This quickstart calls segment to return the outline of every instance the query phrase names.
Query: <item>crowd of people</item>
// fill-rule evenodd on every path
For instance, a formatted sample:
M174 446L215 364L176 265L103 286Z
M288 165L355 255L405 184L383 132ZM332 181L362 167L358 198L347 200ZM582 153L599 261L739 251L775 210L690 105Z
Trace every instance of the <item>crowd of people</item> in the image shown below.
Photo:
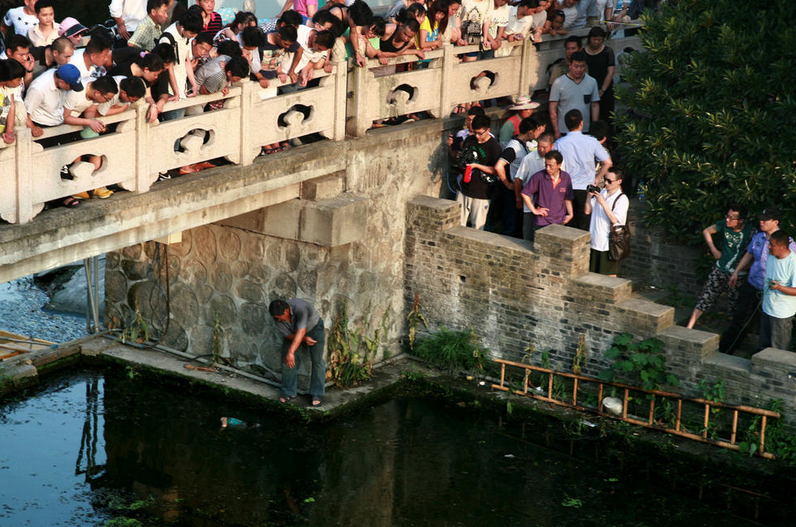
M566 58L551 68L551 80L546 118L533 113L540 105L527 97L521 97L507 109L514 112L501 127L497 138L490 133L490 121L482 107L474 106L468 110L464 129L448 138L448 149L455 168L448 184L463 208L460 224L533 241L537 230L550 224L561 224L591 232L591 271L616 276L620 269L620 259L610 257L609 238L612 227L626 224L630 200L622 191L624 172L615 166L606 144L612 131L611 122L613 109L612 86L615 65L613 53L605 45L606 31L600 26L594 26L588 33L588 45L583 49L580 37L570 35L565 42Z
M367 59L378 59L386 68L387 59L411 53L421 60L415 67L427 67L423 54L447 42L457 45L480 44L480 51L460 55L465 61L506 53L504 42L528 38L538 39L544 34L563 35L569 29L596 22L602 15L611 20L615 0L523 0L512 6L505 0L432 0L397 0L385 17L377 17L363 0L318 4L318 0L287 0L281 12L269 19L259 19L251 12L239 12L225 25L212 0L198 0L188 8L173 0L112 0L108 7L114 26L103 25L91 30L71 16L59 20L52 0L24 0L24 4L5 13L0 30L4 50L0 58L0 131L4 144L13 144L18 128L28 126L33 137L45 147L111 132L97 117L116 114L143 97L148 105L148 121L178 119L187 113L214 110L219 104L164 111L165 103L227 90L232 83L249 78L274 95L311 86L317 70L331 71L331 54L337 37L345 41L346 56L357 66L363 66ZM65 124L85 127L81 133L39 140L45 128ZM72 208L88 197L108 198L114 191L102 188L63 199L61 204ZM285 143L263 145L262 154L271 154L289 146ZM102 160L100 156L86 156L78 160L100 167ZM180 173L186 173L207 167L206 163L181 168ZM69 165L61 169L62 178L73 177ZM560 97L574 96L563 86ZM586 128L592 114L585 114ZM278 78L279 88L270 85Z
M758 231L753 222L749 222L747 207L737 204L731 204L723 218L705 228L703 234L709 252L716 261L708 276L707 281L686 327L693 328L704 313L711 310L720 296L726 292L732 321L728 329L721 335L720 352L732 353L747 333L758 312L760 316L758 346L761 350L768 347L790 350L792 345L792 320L796 312L796 242L779 227L784 215L780 208L774 206L764 209L757 217Z

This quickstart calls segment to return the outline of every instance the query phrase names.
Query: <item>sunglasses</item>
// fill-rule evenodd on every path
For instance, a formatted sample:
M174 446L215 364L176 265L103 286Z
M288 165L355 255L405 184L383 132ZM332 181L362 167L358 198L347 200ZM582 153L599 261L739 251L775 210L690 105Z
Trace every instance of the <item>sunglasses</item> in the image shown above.
M604 182L607 184L616 182L618 180L611 180L606 178L605 177Z

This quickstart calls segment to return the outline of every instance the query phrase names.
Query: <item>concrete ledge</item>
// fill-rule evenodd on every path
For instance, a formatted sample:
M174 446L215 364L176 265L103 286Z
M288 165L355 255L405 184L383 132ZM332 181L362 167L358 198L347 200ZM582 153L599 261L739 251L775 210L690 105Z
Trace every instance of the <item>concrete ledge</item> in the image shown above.
M545 265L563 272L571 276L578 276L587 272L588 268L590 247L590 233L585 231L560 225L548 225L536 232L535 237L534 251L540 256L545 258Z
M632 292L632 282L626 279L607 276L595 273L588 273L583 275L575 277L572 280L575 285L588 289L591 289L608 299L610 303L618 303L630 299Z
M317 201L293 200L259 210L222 222L223 224L281 238L316 244L325 247L336 247L364 239L367 233L368 200L362 197L349 195L343 195L335 198Z
M342 194L346 191L346 183L345 172L342 171L331 175L303 182L301 185L301 199L309 201L318 201L336 197Z
M751 372L751 360L722 353L715 353L703 359L703 365L707 367L712 367L716 369L720 372L724 372L729 374L742 375L748 376Z
M617 311L620 318L624 319L628 327L632 327L639 333L644 334L657 335L667 328L674 325L674 308L668 306L664 306L647 300L636 298L631 298L617 305Z
M707 360L708 357L712 358L718 354L718 350L720 338L718 334L704 331L691 329L682 326L672 325L662 330L658 336L662 340L668 344L672 348L691 353L696 353L698 358ZM660 306L667 309L671 309L673 314L674 309L667 306Z
M784 350L773 348L767 348L751 356L751 365L753 373L761 371L772 372L780 376L784 376L793 377L796 383L796 353Z

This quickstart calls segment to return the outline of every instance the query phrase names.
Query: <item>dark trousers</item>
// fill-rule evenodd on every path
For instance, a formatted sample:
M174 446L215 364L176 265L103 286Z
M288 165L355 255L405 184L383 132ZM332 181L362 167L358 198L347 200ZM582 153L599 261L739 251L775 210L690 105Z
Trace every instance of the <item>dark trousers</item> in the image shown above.
M590 215L586 215L584 211L586 202L588 198L588 192L585 190L574 190L574 199L573 203L574 213L573 219L566 226L588 231L590 226Z
M737 343L743 340L749 328L752 324L747 322L753 315L760 301L760 296L761 292L751 285L747 280L740 286L731 324L729 328L722 334L720 342L720 352L725 353L730 353Z
M790 351L791 348L792 332L792 323L793 317L779 318L771 316L763 312L761 314L760 325L759 344L761 349L769 347Z
M535 215L530 212L524 212L523 215L522 231L524 240L533 242L535 238L535 232L541 228L540 226L536 225L535 219Z
M310 395L314 397L325 395L326 364L324 359L325 333L323 321L321 318L317 325L311 330L307 332L307 336L317 341L315 345L309 346L305 344L301 344L295 354L295 365L292 369L288 367L286 361L287 353L292 342L285 339L282 348L282 394L291 398L297 394L297 375L302 361L301 359L302 351L308 350L311 362Z
M504 186L501 189L500 194L502 201L502 227L500 234L518 238L522 238L522 209L517 209L516 204L516 195L513 188L509 189Z

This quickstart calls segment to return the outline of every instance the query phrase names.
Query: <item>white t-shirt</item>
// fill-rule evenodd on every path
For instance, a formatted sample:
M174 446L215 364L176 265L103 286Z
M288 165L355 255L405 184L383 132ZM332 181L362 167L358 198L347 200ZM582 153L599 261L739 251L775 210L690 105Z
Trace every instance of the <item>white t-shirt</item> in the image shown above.
M522 38L527 38L533 21L533 17L527 15L520 19L517 18L517 7L513 5L510 9L509 18L506 26L505 35L520 34L524 37Z
M497 8L492 8L488 13L486 18L489 22L489 34L492 39L496 38L499 27L504 27L508 24L512 7L507 4Z
M180 35L177 29L177 23L175 22L166 29L163 33L170 33L174 38L177 48L176 52L179 57L173 68L179 94L172 95L178 95L180 99L186 98L186 90L187 76L186 63L189 59L191 52L190 40ZM159 43L163 43L172 44L166 36L159 40Z
M28 37L27 36L29 31L32 27L36 26L39 22L38 18L34 15L29 15L24 12L24 6L20 6L20 7L9 9L3 20L4 24L9 27L13 27L16 34Z
M84 91L77 92L70 90L67 94L64 101L64 110L71 110L73 116L80 116L83 112L94 104L94 101L87 99L87 90L86 85L89 83L84 83Z
M87 67L84 59L85 49L76 49L70 60L69 64L76 66L80 72L81 76L81 82L85 85L106 74L106 69L103 67L99 67L92 64L91 66Z
M63 108L66 92L60 89L56 86L54 76L56 71L54 68L46 71L36 78L29 87L24 101L27 113L36 124L44 126L56 126L63 123Z
M122 104L128 104L121 101L120 97L121 89L120 82L126 78L125 76L114 76L113 78L117 85L117 92L111 100L107 102L98 105L98 113L101 115L107 115L108 111L114 106Z
M109 11L112 18L122 18L128 32L132 34L147 15L147 0L112 0L109 7Z
M297 43L303 48L303 54L301 59L295 70L295 73L300 73L305 66L311 62L316 63L319 61L328 57L328 51L319 52L314 50L309 46L308 41L311 33L315 30L307 26L301 25L297 29Z
M590 223L591 243L591 248L595 250L604 252L609 250L609 236L611 225L612 225L602 205L598 204L596 198L592 197L591 202L592 211ZM619 224L626 225L627 215L629 207L629 200L625 194L619 190L609 197L606 190L602 189L601 194L605 199L609 208L613 207L613 213L616 217Z
M563 3L559 3L559 10L563 12L565 17L564 22L562 27L565 29L569 29L575 21L577 17L577 4L571 7L567 8L563 6Z

